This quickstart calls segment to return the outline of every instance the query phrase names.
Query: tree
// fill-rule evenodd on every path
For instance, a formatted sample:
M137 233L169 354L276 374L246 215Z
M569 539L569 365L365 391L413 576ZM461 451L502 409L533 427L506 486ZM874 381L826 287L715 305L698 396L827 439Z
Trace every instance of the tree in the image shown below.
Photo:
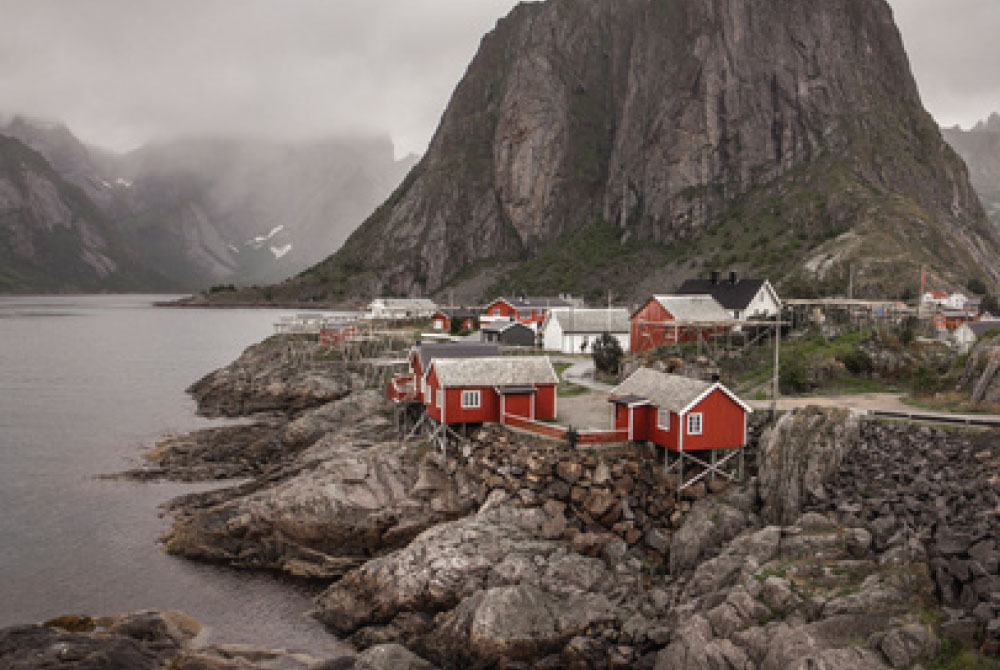
M981 279L977 278L970 278L967 283L967 288L973 293L977 295L983 295L987 293L987 287Z
M593 343L591 348L593 358L597 371L609 374L617 374L619 370L621 361L624 355L624 352L617 338L607 332L603 332Z
M995 315L1000 313L1000 304L995 296L991 294L987 294L982 299L980 307L981 312Z

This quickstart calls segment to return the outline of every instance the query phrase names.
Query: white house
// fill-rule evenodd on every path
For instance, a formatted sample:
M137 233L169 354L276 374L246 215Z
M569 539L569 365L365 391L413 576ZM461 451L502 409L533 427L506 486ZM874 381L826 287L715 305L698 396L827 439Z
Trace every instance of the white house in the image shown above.
M964 310L969 299L968 297L961 293L953 293L946 298L943 306L947 309L960 310Z
M438 310L437 304L426 298L392 298L382 297L374 299L368 306L366 318L375 319L396 319L429 318Z
M760 318L772 318L781 313L781 300L773 287L768 280L740 278L736 272L730 272L727 279L722 279L719 272L712 272L710 279L691 279L684 282L677 291L675 295L710 295L736 320Z
M608 332L618 340L624 352L629 351L630 329L629 312L625 309L616 308L606 309L560 308L550 310L541 327L542 345L545 350L567 353L590 353L593 342L604 333Z
M1000 320L985 320L981 321L973 321L964 323L954 330L950 335L952 345L962 353L966 353L974 346L978 339L988 332L993 331L1000 333Z

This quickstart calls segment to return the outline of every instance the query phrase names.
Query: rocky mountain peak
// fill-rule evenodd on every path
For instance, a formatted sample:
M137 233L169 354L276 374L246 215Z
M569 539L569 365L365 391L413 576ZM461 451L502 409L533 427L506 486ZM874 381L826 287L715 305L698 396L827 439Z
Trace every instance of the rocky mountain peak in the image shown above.
M960 276L980 275L997 253L997 232L988 227L963 165L942 140L936 125L923 108L891 10L884 0L783 1L755 0L552 0L519 6L487 36L455 91L427 153L392 197L367 220L334 257L278 290L288 297L332 298L376 292L424 294L457 287L479 275L477 289L602 291L597 282L623 278L621 292L644 292L646 278L662 286L691 273L691 264L724 264L781 278L808 274L810 280L835 285L848 263L867 263L860 284L882 294L902 290L895 278L918 274L918 265L928 262ZM588 248L583 231L597 231L601 253ZM893 247L903 248L892 263L877 265Z

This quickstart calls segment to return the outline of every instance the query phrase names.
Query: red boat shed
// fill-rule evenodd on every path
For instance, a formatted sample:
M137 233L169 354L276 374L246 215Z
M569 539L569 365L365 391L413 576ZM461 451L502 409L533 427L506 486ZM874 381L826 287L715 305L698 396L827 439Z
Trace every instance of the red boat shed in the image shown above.
M652 297L630 317L630 352L641 352L651 350L664 345L694 341L699 337L704 338L727 331L732 317L711 295L658 295Z
M431 362L437 358L478 358L499 356L499 345L477 342L421 343L411 347L408 357L409 373L394 376L387 389L387 398L397 402L418 402L422 399L426 378Z
M527 356L529 357L457 358L436 358L432 361L426 377L423 398L427 413L435 421L445 424L484 423L504 423L504 417L513 416L535 420L554 419L556 414L556 387L558 379L547 357Z
M570 307L570 302L564 298L554 297L533 297L511 298L500 297L491 302L486 308L484 314L487 318L483 321L503 319L519 322L529 326L536 327L544 321L550 309Z
M753 410L723 385L655 371L647 368L640 368L611 392L610 402L615 406L615 429L628 430L630 440L651 442L669 451L677 453L741 448L747 445L747 418Z

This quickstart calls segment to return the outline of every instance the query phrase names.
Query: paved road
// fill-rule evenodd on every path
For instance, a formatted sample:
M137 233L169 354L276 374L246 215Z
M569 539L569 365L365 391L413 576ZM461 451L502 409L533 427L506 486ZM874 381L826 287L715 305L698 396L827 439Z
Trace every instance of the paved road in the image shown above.
M608 392L614 387L612 385L596 381L594 377L595 368L592 358L588 357L554 356L550 358L554 364L559 363L566 363L571 366L564 371L562 376L566 380L579 385L584 386L597 391Z
M902 400L902 394L882 393L871 393L834 396L796 397L780 397L778 403L778 410L789 410L808 406L839 407L870 412L878 415L928 421L939 421L951 423L962 423L1000 426L1000 415L982 414L962 414L921 409L905 404ZM771 400L755 400L748 403L756 410L770 410Z

